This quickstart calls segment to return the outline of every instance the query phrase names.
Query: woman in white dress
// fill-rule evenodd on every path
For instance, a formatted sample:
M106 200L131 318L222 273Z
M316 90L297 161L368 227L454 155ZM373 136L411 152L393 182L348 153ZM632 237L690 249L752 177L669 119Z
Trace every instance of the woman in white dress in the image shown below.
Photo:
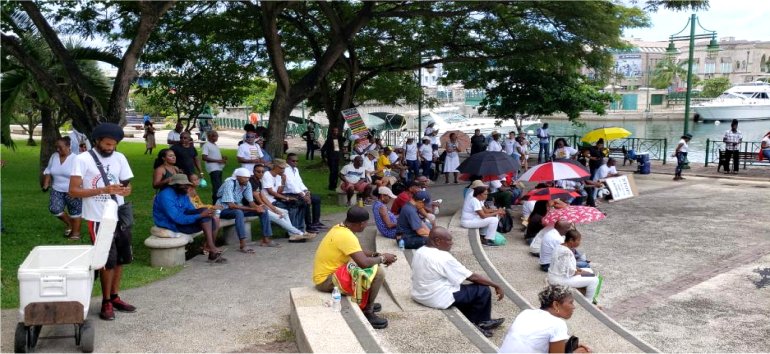
M457 168L460 164L459 159L459 153L458 155L459 148L455 132L450 134L449 141L446 142L444 147L446 152L443 171L445 176L445 183L449 184L449 173L453 173L454 183L457 184L458 173Z
M571 290L567 287L550 285L538 294L540 305L540 309L527 309L521 312L516 318L506 334L502 344L499 349L499 353L565 353L569 343L571 347L571 352L578 353L589 353L593 351L588 346L577 343L576 337L572 340L565 320L571 318L575 308L573 296Z

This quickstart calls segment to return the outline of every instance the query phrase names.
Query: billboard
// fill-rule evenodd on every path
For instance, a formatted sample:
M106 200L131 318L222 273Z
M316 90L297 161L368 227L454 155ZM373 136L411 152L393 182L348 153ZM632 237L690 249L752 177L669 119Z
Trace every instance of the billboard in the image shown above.
M638 77L642 75L642 71L641 54L620 54L615 56L615 65L614 69L616 73L622 74L625 78L634 77Z

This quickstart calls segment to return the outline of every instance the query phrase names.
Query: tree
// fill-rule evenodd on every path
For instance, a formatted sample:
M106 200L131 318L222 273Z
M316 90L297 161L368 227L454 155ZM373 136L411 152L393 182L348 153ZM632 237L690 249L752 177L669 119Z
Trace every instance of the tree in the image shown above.
M1 40L4 51L16 59L25 68L30 71L37 82L66 114L73 118L73 124L78 130L87 134L102 120L121 124L125 119L125 108L129 89L136 75L135 66L141 55L144 45L163 14L173 5L173 1L101 2L87 2L58 4L52 3L42 3L42 9L36 2L26 1L24 2L5 2L2 7L2 15L4 20L17 16L22 8L34 26L21 26L15 21L3 21ZM83 74L69 50L64 46L56 30L48 21L44 12L58 23L62 33L89 36L99 33L109 37L116 26L123 29L122 34L130 41L118 64L118 71L112 89L108 105L103 107L95 98L95 92L89 92ZM64 69L73 94L60 88L55 78L43 68L25 48L23 44L23 34L31 33L34 29L38 32ZM98 16L94 14L108 14L105 16Z
M716 97L720 95L732 86L728 78L724 77L718 77L716 78L707 79L702 82L703 86L703 89L700 96L709 98Z
M687 68L688 60L678 60L674 58L665 58L656 65L652 75L651 85L657 89L664 89L672 87L675 89L681 86L682 82L686 85ZM700 79L697 75L693 74L692 77L692 83L694 87Z

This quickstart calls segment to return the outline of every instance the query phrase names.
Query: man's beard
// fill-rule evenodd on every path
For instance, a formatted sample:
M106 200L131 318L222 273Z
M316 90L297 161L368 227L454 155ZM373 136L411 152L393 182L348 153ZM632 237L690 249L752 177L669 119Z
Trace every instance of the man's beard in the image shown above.
M99 154L101 156L106 158L111 156L114 152L114 150L108 153L106 153L103 151L97 146L96 145L95 149Z
M186 188L174 188L175 192L179 195L187 195L188 193L188 189Z

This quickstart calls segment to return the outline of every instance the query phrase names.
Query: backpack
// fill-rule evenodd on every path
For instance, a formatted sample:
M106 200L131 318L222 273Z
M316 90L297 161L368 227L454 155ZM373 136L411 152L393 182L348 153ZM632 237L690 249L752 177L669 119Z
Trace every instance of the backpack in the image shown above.
M513 226L513 219L510 214L507 211L500 219L500 220L498 224L497 231L504 234L509 232L512 230Z

